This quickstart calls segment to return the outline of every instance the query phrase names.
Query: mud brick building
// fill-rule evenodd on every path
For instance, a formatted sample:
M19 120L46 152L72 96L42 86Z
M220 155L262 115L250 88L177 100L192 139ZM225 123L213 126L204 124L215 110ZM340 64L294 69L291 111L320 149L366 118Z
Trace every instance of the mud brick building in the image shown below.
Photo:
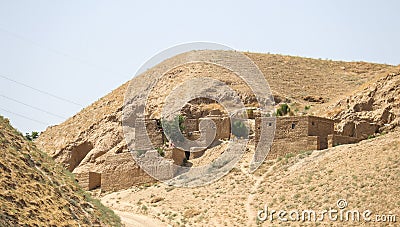
M262 127L275 127L275 133L271 149L266 159L272 159L284 156L289 153L296 153L309 150L319 150L342 144L355 143L362 139L358 137L344 135L334 131L335 122L330 119L313 116L297 116L270 118L262 118L258 116L253 119L247 120L253 122L250 131L254 131L253 138L256 148L261 139L260 135ZM153 177L149 176L135 161L130 152L126 152L109 156L105 161L104 166L101 172L97 172L77 173L76 176L80 183L85 189L90 190L100 187L106 191L114 191L128 188L132 186L147 183L151 183L156 181ZM208 148L219 145L218 141L224 140L228 140L232 137L231 130L231 124L228 116L222 114L218 115L214 113L206 117L202 117L190 119L185 119L184 124L185 131L184 135L189 139L194 140L199 139L214 140ZM144 159L147 164L147 171L154 173L160 178L164 177L167 179L175 175L174 166L171 164L182 165L185 158L188 159L187 155L188 151L183 151L177 148L169 148L165 150L165 157L164 161L160 160L153 163L154 159L149 156L148 160ZM139 142L142 136L146 140L142 145L146 147L153 147L145 155L152 154L157 156L157 151L152 149L162 147L166 142L166 138L163 132L159 120L155 119L145 119L146 129L142 130L148 134L146 135L138 134L136 138ZM216 138L200 138L205 130L200 122L206 118L214 122L216 133ZM194 153L190 153L189 159L200 158L208 147L192 147L190 151L198 151Z
M358 142L361 139L354 137L339 135L334 129L335 122L330 119L313 116L294 116L290 117L278 117L275 122L275 134L271 149L266 159L272 159L283 156L289 153L297 153L301 151L314 150L320 150L341 144L345 144ZM255 141L256 147L262 137L260 139L260 134L262 126L262 122L261 118L256 118L255 123ZM267 120L264 127L272 127L274 126L271 122Z

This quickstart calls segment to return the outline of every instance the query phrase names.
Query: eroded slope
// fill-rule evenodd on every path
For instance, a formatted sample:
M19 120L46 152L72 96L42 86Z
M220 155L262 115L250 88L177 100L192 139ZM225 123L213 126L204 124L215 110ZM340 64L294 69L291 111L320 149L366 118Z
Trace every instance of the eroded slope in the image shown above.
M0 226L75 226L79 225L84 226L102 225L103 226L120 226L120 219L110 210L102 205L99 201L93 199L80 188L76 183L73 177L64 170L60 165L55 163L51 158L44 153L38 150L34 144L24 139L22 135L9 125L8 120L0 116Z

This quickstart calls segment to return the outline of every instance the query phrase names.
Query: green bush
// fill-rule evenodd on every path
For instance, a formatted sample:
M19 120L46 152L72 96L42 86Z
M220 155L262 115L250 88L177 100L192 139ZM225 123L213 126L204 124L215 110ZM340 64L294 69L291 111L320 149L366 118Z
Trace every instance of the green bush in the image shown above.
M159 148L156 148L157 151L160 156L163 157L165 156L165 153L163 148L157 147Z
M248 130L245 124L242 120L235 120L232 125L232 134L239 138L247 138L248 136Z
M25 136L26 139L30 141L32 141L32 137L31 137L30 133L26 133Z
M246 109L247 118L251 118L250 119L254 118L254 110L252 109Z
M293 153L288 153L285 155L285 159L287 159L291 158L295 156Z
M26 133L25 136L26 139L30 141L37 139L39 136L39 132L34 131L30 134L31 133Z
M169 136L173 143L174 141L181 142L185 139L184 138L182 134L185 129L184 125L183 124L185 120L185 117L181 115L177 115L172 121L162 120L162 124L164 132L165 135L169 135ZM177 126L178 124L178 128Z
M39 133L35 131L33 131L31 135L32 137L32 139L37 139L39 137Z
M288 104L284 103L285 104L281 104L279 108L278 108L276 112L276 116L284 116L291 113L291 110Z

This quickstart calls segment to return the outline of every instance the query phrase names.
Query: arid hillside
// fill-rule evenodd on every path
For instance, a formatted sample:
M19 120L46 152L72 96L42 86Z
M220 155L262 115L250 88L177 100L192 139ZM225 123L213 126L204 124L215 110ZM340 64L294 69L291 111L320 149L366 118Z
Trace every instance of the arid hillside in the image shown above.
M376 132L386 132L391 130L400 125L400 67L396 67L386 73L382 73L377 77L369 81L356 89L352 95L345 97L336 103L331 104L329 107L321 110L320 115L329 117L336 120L341 121L340 127L345 130L347 134L352 134L352 124L359 122L363 122L374 123L376 126Z
M254 53L245 53L249 58L253 60L266 77L273 93L287 99L292 102L301 102L309 105L313 104L333 102L339 98L353 93L354 89L373 79L373 78L394 68L393 66L363 62L350 62L316 59L290 56L270 54Z
M66 171L63 167L56 163L46 154L37 149L35 144L25 139L22 135L9 125L8 120L0 116L0 226L102 226L120 226L120 219L113 212L104 206L97 200L93 199L77 185L72 175Z
M264 74L275 97L275 103L288 102L294 105L293 110L302 115L304 111L310 114L337 99L343 98L352 93L355 87L359 86L381 74L394 68L393 66L361 62L348 62L325 60L319 60L306 58L266 54L244 53L253 60ZM108 155L122 152L125 148L121 126L122 106L128 83L126 83L86 108L60 125L50 127L38 138L37 145L57 161L64 164L70 171L79 172L89 169L101 171L102 164ZM205 64L191 64L170 71L158 82L158 86L152 91L147 108L149 108L153 116L159 116L158 111L169 91L179 84L176 80L180 81L197 76L199 73L203 76L221 79L240 91L244 99L249 96L245 84L226 70ZM167 60L155 67L138 76L136 83L140 85L140 80L146 80L150 76L167 65L186 57L182 54Z
M247 172L248 159L251 152L247 152L244 159L226 176L213 184L202 187L192 188L180 188L170 187L164 184L144 185L109 194L102 195L101 201L112 209L124 214L129 218L129 214L139 214L160 220L166 225L179 226L307 226L355 226L394 226L399 222L400 208L400 151L399 130L379 137L363 141L357 144L343 145L320 151L304 151L297 155L288 154L284 157L266 162L253 174ZM269 219L264 222L256 221L257 213L267 205L270 210L300 211L310 209L316 212L332 209L339 209L336 202L340 199L345 199L348 205L345 210L358 210L362 212L368 209L372 211L371 222L359 221L330 221L326 216L324 221L315 222L311 221L281 222L275 216L272 224ZM396 215L396 222L379 223L374 221L377 215Z
M366 139L353 145L342 145L319 151L305 150L276 159L266 161L253 175L248 172L248 167L254 151L254 140L248 145L244 157L228 175L210 185L194 188L174 188L161 183L144 184L114 193L99 190L95 191L104 203L120 215L125 223L146 223L156 220L175 226L243 226L270 225L270 221L262 222L256 220L257 212L266 205L276 210L307 209L323 210L337 207L336 202L340 199L346 199L349 209L372 210L374 214L400 215L400 196L399 186L400 171L399 126L400 102L399 67L394 66L361 62L345 62L266 54L244 53L256 63L267 79L277 104L286 102L294 115L312 115L329 117L338 122L338 130L349 136L353 135L356 128L366 133L361 137ZM127 152L121 122L124 96L129 84L126 83L69 119L62 124L48 128L39 138L36 144L57 161L75 173L92 171L101 173L108 156ZM222 80L237 90L246 104L252 105L253 100L247 86L229 71L216 66L202 63L183 65L173 69L167 68L168 64L186 56L179 55L161 63L138 76L135 81L138 86L165 68L170 69L151 89L147 110L150 116L158 117L165 98L180 82L200 76ZM190 162L195 166L208 162L223 152L222 146L206 150L202 158ZM357 223L329 222L325 220L323 224L338 226L349 225L361 225ZM273 225L302 225L305 223L283 223L274 220ZM374 226L382 223L361 223L361 224ZM308 221L305 225L317 225Z

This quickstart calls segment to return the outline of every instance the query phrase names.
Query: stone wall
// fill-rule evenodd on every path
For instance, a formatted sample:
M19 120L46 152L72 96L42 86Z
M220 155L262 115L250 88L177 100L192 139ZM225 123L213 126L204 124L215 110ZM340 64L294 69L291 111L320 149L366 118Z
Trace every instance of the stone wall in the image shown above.
M342 122L337 125L337 129L341 135L350 137L354 137L355 125L355 123L351 121L346 121Z
M207 148L208 147L191 147L190 152L190 159L195 159L200 157L203 156Z
M175 165L174 164L173 160L166 159L162 157L161 158L156 150L150 150L140 157L140 160L138 160L140 165L145 171L150 173L151 175L160 180L165 180L170 179L174 177L177 171L177 166Z
M81 162L86 156L94 147L92 143L93 142L87 141L84 142L74 147L73 148L71 151L69 151L70 158L67 163L65 163L68 170L72 172Z
M101 175L100 173L92 172L83 172L81 173L75 173L75 178L77 179L78 183L83 189L87 190L91 190L97 188L101 186Z
M191 131L193 132L189 132L187 135L187 139L194 141L200 139L201 135L200 131Z
M215 124L216 128L216 133L215 140L220 140L218 139L226 140L230 138L231 128L230 117L210 116L205 118L200 118L199 121L207 119L211 119Z
M254 129L254 140L256 148L260 140L261 136L261 131L262 127L275 127L276 123L273 118L263 117L264 118L259 117L255 118ZM274 136L272 135L266 135L269 136ZM264 126L263 124L264 122Z
M299 117L295 116L297 117L277 117L276 120L275 139L285 139L290 138L294 139L295 138L307 137L309 135L308 132L309 125L307 117Z
M324 149L328 148L328 135L331 135L335 133L334 130L334 121L330 119L312 116L308 116L308 125L309 123L308 131L308 135L313 136L319 136L320 142L320 149Z
M151 142L152 142L154 148L162 147L164 143L163 135L162 131L160 127L162 125L158 125L157 120L152 119L148 119L147 121L146 119L146 126L147 132Z
M284 157L286 154L291 153L295 154L301 152L299 151L314 150L318 150L320 146L318 136L305 136L307 137L303 137L295 139L285 139L275 140L272 145L271 149L267 156L267 159L274 159L280 157Z
M361 139L365 139L369 137L367 136L373 135L378 132L379 127L380 126L374 123L370 123L365 121L357 121L355 122L347 120L348 121L343 121L336 126L338 126L338 130L342 136L356 137Z
M360 140L359 138L346 136L333 134L334 135L328 135L328 147L331 147L344 144L350 144L359 142Z
M186 132L200 131L199 130L199 123L198 119L185 119L184 123L183 124L184 127Z
M355 125L354 136L361 139L365 139L369 137L367 136L373 135L378 132L379 126L373 123L366 122L364 121L360 121L362 122L357 122Z
M316 150L328 148L328 135L334 133L334 124L333 120L310 116L294 116L292 117L280 117L276 118L276 124L274 140L270 152L267 157L267 159L273 159L289 153L296 153L307 150ZM258 116L255 120L255 145L257 146L261 138L260 132L261 134L262 120ZM273 119L265 118L264 127L273 127Z
M136 185L147 183L155 182L156 180L150 176L137 165L131 153L122 153L120 154L114 155L107 158L103 166L105 166L101 175L101 186L102 190L109 191L115 191L125 189L130 187Z
M166 152L165 158L172 160L173 160L174 164L177 165L182 165L185 157L185 152L178 148L171 148L173 149L168 149L164 152Z
M145 119L141 118L143 119L136 119L135 126L135 140L141 142L136 144L136 149L141 150L145 150L152 149L160 147L162 147L164 143L164 137L160 123L158 123L158 120L152 119ZM143 126L143 121L145 126L144 128Z
M306 116L309 126L308 131L308 135L313 136L327 137L329 135L334 134L334 121L330 119L312 116L308 116L307 118Z

